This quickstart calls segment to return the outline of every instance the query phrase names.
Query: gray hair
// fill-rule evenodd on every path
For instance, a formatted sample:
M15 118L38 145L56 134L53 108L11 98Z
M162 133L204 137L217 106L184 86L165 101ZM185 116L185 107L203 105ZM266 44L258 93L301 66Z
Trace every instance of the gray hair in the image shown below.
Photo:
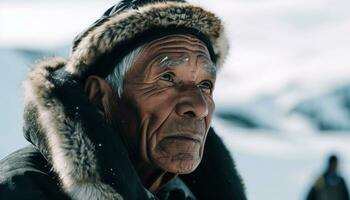
M141 53L143 49L143 45L133 50L125 56L124 57L114 68L112 72L106 77L106 81L110 83L112 87L118 96L121 97L123 90L123 85L124 77L126 73L134 63L135 61Z

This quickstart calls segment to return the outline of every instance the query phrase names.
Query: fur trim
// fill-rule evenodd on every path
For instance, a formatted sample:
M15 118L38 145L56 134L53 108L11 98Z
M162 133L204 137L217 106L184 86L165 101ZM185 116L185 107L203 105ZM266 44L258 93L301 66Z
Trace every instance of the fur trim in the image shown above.
M100 180L100 175L96 166L97 162L95 154L95 146L84 133L81 122L78 120L74 121L65 115L65 109L59 99L53 98L53 92L56 86L50 79L52 72L61 68L65 65L66 61L61 58L51 58L53 59L43 61L37 64L29 74L23 85L25 93L25 101L26 107L35 108L37 111L38 123L41 128L40 133L44 135L44 142L47 146L47 149L53 169L58 175L62 183L64 190L74 199L124 199L114 189Z
M176 2L160 2L158 3L148 4L138 9L129 9L120 13L116 13L105 20L89 29L83 34L78 43L73 50L72 54L67 64L66 71L77 76L82 76L93 67L95 62L103 55L112 51L118 44L130 39L145 31L153 27L163 27L174 26L191 28L199 31L208 37L213 46L217 61L217 66L220 68L223 64L228 51L228 43L223 26L220 19L212 13L201 8L188 3Z
M105 121L104 117L100 114L95 106L90 102L81 85L80 80L65 71L64 67L66 60L59 58L53 58L36 64L35 68L31 71L23 84L25 92L25 128L26 136L40 151L48 161L57 175L66 194L75 200L96 199L103 200L118 199L136 199L141 200L150 199L133 167L128 154L119 135L117 130L112 130ZM245 200L243 185L237 172L230 154L221 140L211 128L206 142L203 160L199 166L193 173L180 176L199 199L222 199Z

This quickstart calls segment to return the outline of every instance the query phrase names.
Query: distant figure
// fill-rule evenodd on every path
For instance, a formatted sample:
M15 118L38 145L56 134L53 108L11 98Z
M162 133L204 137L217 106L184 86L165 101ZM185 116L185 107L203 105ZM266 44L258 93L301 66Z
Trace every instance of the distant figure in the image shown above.
M336 155L331 155L328 160L328 165L326 170L324 174L319 177L314 184L311 189L307 196L307 200L349 200L349 195L346 184L343 178L339 175L337 171L338 165L338 159Z

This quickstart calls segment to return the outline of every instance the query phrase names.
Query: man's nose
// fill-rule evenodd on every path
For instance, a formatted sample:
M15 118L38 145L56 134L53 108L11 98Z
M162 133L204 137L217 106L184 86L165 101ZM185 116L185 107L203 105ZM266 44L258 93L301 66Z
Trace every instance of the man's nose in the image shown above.
M180 98L177 104L175 109L176 109L177 114L183 117L194 118L201 119L207 116L209 111L208 110L208 105L206 100L203 94L202 93L200 88L196 87L195 88L189 89L182 91Z

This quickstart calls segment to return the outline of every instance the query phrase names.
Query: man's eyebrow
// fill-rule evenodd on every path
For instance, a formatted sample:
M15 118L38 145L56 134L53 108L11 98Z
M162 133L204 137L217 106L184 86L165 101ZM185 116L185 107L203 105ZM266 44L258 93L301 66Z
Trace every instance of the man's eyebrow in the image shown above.
M160 59L158 56L157 62L159 62L159 65L161 68L172 67L178 66L189 61L189 56L188 56L185 54L177 58L171 57L168 55L160 56ZM204 65L204 69L213 77L216 77L217 68L215 64L211 61L207 60ZM202 55L201 57L203 57Z
M207 72L213 77L215 78L216 77L217 67L215 63L213 62L212 61L212 60L205 56L201 55L199 55L198 58L200 58L200 57L204 59L205 60L204 64L204 68L206 71Z
M209 62L209 63L205 65L205 69L211 76L216 77L217 67L213 62Z
M162 57L161 56L161 60L159 62L160 67L169 67L176 66L180 65L189 61L189 57L185 55L180 56L182 57L174 58L167 55Z

